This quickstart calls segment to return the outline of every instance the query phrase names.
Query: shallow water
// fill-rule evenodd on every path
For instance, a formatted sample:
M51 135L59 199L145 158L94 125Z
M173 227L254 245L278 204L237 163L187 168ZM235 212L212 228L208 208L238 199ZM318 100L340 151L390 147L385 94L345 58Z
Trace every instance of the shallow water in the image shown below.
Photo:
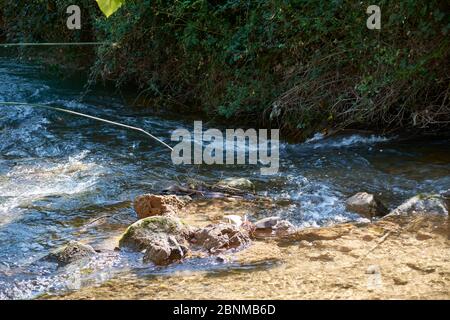
M155 192L189 177L212 182L224 177L236 176L247 177L254 181L260 194L282 199L290 199L292 204L275 212L264 212L260 215L279 214L301 227L322 225L360 219L356 215L346 212L343 203L347 196L359 191L376 192L390 207L394 207L407 198L421 192L436 192L450 188L450 138L405 140L394 136L359 135L355 134L323 139L318 135L303 144L282 143L280 152L281 164L279 173L273 176L261 176L259 166L175 166L171 164L169 151L141 134L74 116L26 107L0 107L0 299L32 298L44 293L58 292L104 281L117 274L143 274L152 276L190 270L211 270L218 267L211 260L201 259L163 269L141 264L140 255L105 251L92 261L57 270L55 265L38 260L71 239L87 242L97 248L113 247L115 237L136 219L130 203L136 195L146 192ZM78 111L143 128L170 144L169 138L173 129L182 127L192 130L192 120L176 120L145 115L124 105L118 95L111 90L97 89L82 97L84 82L49 77L37 66L17 62L8 58L0 58L0 101L52 103Z

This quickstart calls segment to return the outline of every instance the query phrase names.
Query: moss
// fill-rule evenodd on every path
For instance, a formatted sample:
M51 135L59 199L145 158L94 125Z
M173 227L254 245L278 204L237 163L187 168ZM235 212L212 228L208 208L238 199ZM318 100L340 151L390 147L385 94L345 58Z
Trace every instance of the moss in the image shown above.
M433 194L421 193L417 195L417 198L420 200L425 200L442 199L442 197L438 194Z
M161 232L175 234L182 233L187 226L183 221L175 218L164 216L153 216L146 218L142 219L134 223L128 227L121 237L119 241L119 246L123 246L128 244L128 241L131 241L138 231L151 231L157 233Z

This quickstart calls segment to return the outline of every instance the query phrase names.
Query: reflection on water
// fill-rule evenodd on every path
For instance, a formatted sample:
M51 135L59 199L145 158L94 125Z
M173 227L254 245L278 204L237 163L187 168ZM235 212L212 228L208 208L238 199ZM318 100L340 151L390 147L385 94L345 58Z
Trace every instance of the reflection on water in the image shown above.
M407 141L396 137L349 135L326 139L318 135L303 144L281 144L281 170L276 176L260 176L258 167L228 166L181 167L172 165L167 150L138 133L63 114L24 107L0 107L0 298L29 298L45 292L77 288L82 285L105 281L113 274L133 271L146 276L165 273L214 268L214 262L207 259L194 260L182 266L174 266L163 270L140 264L140 256L107 251L85 265L71 266L69 270L42 263L38 260L52 250L72 239L83 240L98 248L114 248L117 235L136 219L130 203L138 193L159 191L187 177L193 177L210 182L229 176L247 177L254 181L259 192L280 199L291 199L293 204L265 214L280 214L299 226L315 226L358 219L358 217L346 211L342 200L358 191L375 192L392 208L408 197L421 192L436 192L450 187L450 145L448 139L432 141L422 140ZM36 66L19 64L9 59L0 59L0 101L54 103L68 108L146 129L167 142L173 129L184 127L191 130L193 123L189 120L170 120L134 113L110 92L97 91L79 101L82 85L45 77Z

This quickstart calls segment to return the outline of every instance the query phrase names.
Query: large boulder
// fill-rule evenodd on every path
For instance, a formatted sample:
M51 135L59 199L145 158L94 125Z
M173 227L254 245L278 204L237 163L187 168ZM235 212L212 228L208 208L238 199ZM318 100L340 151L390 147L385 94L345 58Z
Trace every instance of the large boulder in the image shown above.
M382 217L388 214L388 209L384 206L382 202L376 198L373 194L371 194L364 192L360 192L350 197L346 202L346 207L348 211L354 212L360 215L369 219L376 217Z
M176 215L177 212L188 203L188 197L181 197L174 195L163 195L145 194L137 197L134 202L134 208L137 214L139 219L141 219L152 216L169 215Z
M165 265L183 258L189 252L187 240L190 236L192 230L180 220L174 217L168 216L154 216L142 219L129 226L119 241L120 248L126 248L137 251L145 251L144 261L150 261L157 265Z
M79 242L75 241L70 241L68 244L60 248L46 256L45 260L58 263L58 265L63 266L67 265L73 262L83 259L88 258L96 254L96 252L91 246L83 244Z
M191 242L200 246L211 253L218 253L229 249L242 247L247 245L251 242L249 234L245 229L242 229L233 224L227 223L210 224L204 228L197 230L192 237Z
M448 199L445 198L445 195L431 194L421 194L411 198L406 201L389 213L389 216L398 215L404 216L414 214L435 214L448 215L449 210L448 203Z
M245 178L241 178L231 177L219 181L216 186L223 187L228 187L237 189L242 190L247 190L254 191L255 187L253 183L249 180Z

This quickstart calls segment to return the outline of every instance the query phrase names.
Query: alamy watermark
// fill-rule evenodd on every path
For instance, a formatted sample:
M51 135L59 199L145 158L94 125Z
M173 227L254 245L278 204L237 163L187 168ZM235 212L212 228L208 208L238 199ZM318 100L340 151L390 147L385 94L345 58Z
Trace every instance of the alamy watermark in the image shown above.
M371 5L367 8L366 13L371 15L367 18L366 24L367 28L371 30L376 30L374 29L380 30L381 28L381 10L379 6L377 5Z
M181 164L234 165L261 165L260 171L262 175L272 175L277 173L279 169L279 129L246 129L226 129L224 132L218 129L213 128L203 131L203 126L202 121L194 121L193 133L186 129L177 129L172 132L171 141L179 142L173 148L171 155L172 162L177 165Z
M69 16L66 23L68 30L77 30L81 29L81 8L77 5L73 4L68 6L66 11ZM369 30L376 30L374 29L381 30L381 8L377 5L369 5L366 10L366 13L370 15L366 21L366 25Z
M67 7L66 12L69 16L66 23L68 29L71 30L80 30L81 28L81 10L79 6L77 5L71 5Z

